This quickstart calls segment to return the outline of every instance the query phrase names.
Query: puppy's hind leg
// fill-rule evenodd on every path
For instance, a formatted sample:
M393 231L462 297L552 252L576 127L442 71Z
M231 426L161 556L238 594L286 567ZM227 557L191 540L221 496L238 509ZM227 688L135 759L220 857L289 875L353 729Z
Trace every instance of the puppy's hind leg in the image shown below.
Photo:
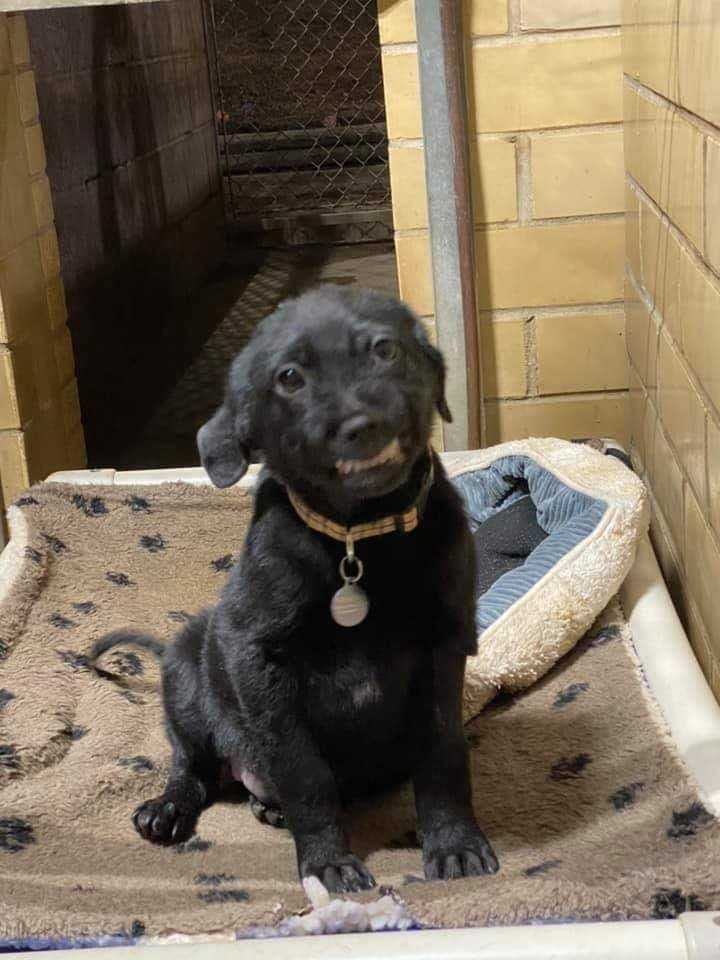
M268 805L250 792L249 799L249 806L252 813L259 822L277 828L286 828L286 823L284 815L278 807Z
M199 672L199 653L206 624L206 617L202 615L189 624L166 652L163 661L163 693L167 732L172 748L172 761L170 775L163 794L140 805L133 814L133 822L138 833L148 841L165 845L180 843L192 836L200 813L213 802L217 794L220 780L221 763L212 744L204 708Z

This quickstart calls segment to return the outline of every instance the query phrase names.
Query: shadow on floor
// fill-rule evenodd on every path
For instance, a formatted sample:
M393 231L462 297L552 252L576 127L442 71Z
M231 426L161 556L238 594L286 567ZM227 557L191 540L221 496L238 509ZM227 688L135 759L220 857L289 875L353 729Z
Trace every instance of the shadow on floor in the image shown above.
M397 295L397 280L393 244L375 243L331 247L314 246L276 249L247 248L237 244L231 248L227 263L199 293L180 320L178 334L182 339L183 367L158 404L151 410L139 412L137 427L129 441L91 453L91 466L130 469L190 466L198 463L195 436L198 428L211 414L221 399L225 373L234 356L245 345L257 323L283 300L323 281L367 287Z

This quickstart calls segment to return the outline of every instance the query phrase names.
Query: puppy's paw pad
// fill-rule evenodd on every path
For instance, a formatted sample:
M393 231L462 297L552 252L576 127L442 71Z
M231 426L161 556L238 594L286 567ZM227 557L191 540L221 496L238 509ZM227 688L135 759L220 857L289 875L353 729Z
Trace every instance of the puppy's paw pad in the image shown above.
M370 889L376 886L376 881L363 862L354 855L350 854L343 857L332 860L325 864L309 866L302 871L302 877L313 876L318 878L330 893L351 893Z
M427 880L450 880L460 878L493 874L499 871L499 862L490 844L484 836L481 834L468 841L443 848L434 848L426 849L424 856L425 875Z
M137 832L145 839L151 842L164 845L170 845L180 843L189 839L193 834L197 817L195 812L184 810L178 803L167 797L161 797L146 802L138 807L134 813L132 819Z

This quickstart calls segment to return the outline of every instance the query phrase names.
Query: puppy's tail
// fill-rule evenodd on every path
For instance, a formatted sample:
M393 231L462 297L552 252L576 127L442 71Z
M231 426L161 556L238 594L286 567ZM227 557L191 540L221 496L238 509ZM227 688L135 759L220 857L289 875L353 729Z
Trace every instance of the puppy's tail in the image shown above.
M147 650L161 661L166 649L165 645L150 635L125 629L121 629L112 632L99 639L94 645L89 656L89 665L98 672L105 673L96 667L96 661L109 650L119 645L132 645Z

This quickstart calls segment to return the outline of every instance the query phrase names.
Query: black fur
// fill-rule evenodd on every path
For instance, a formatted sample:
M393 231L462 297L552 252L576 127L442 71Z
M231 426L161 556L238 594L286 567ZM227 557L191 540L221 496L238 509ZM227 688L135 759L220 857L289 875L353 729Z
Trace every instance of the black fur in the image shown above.
M257 488L254 516L243 551L215 608L192 618L165 653L162 666L167 731L173 747L172 772L163 795L140 806L133 818L140 835L157 843L180 843L192 835L201 810L214 800L222 772L231 758L249 775L260 805L293 831L301 877L317 875L331 891L358 890L375 884L366 867L349 849L342 809L347 802L413 780L426 877L447 879L496 871L498 861L474 817L461 705L465 660L476 648L474 550L460 498L427 445L434 407L447 419L443 361L412 314L397 300L326 286L286 304L264 322L231 369L224 404L198 435L203 464L218 487L233 484L243 475L254 452L266 462ZM362 584L371 601L369 617L354 629L337 626L329 615L330 598L341 583L337 570L345 547L303 525L287 498L287 483L317 511L347 525L400 512L414 504L433 457L434 476L422 522L415 531L360 541L355 548L366 569ZM370 458L398 436L404 462L344 478L335 466L338 460ZM128 640L159 652L151 639L118 634L99 643L96 654ZM291 394L276 377L290 365L302 376L305 385Z
M139 634L129 630L117 630L103 637L95 643L91 651L90 660L95 661L110 649L120 645L131 645L147 650L159 658L163 657L166 646L152 636Z

